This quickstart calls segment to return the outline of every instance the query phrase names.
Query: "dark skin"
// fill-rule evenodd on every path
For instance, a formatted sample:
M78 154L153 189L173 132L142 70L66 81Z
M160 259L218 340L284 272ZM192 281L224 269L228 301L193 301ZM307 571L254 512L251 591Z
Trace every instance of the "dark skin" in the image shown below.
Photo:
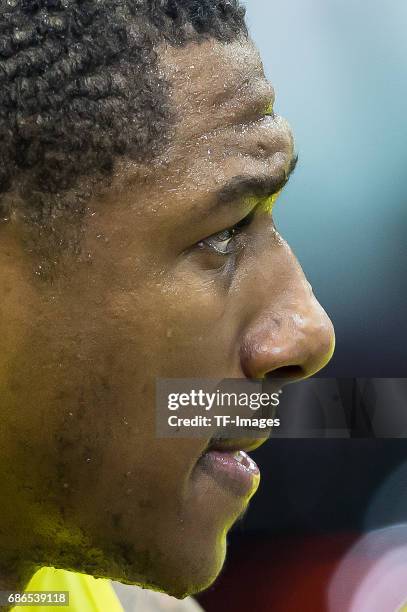
M331 321L317 301L292 251L276 230L270 212L272 200L255 193L242 195L220 205L214 194L234 177L265 178L278 190L284 181L294 157L292 132L283 118L265 115L274 93L265 77L259 55L252 43L245 40L225 45L213 40L179 49L164 46L159 50L160 64L173 86L172 102L179 118L168 150L151 167L118 163L112 186L102 195L90 201L82 239L82 256L68 258L54 284L44 282L36 272L41 261L27 251L27 230L17 215L3 228L0 252L1 322L0 388L2 392L2 420L0 454L2 548L1 563L2 588L21 588L37 565L47 564L161 589L179 597L202 590L216 578L224 561L227 532L246 507L253 490L245 499L233 495L196 469L196 462L209 440L155 438L154 384L157 377L226 378L275 376L291 382L313 374L325 365L333 353L334 337ZM249 215L250 222L230 230Z

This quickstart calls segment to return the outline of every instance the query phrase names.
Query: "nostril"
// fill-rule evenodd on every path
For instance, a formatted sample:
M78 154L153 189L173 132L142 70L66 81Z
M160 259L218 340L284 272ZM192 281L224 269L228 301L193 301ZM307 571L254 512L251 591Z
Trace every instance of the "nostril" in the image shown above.
M265 378L271 380L294 381L305 377L305 373L304 369L300 366L296 365L290 365L288 366L283 366L266 373Z

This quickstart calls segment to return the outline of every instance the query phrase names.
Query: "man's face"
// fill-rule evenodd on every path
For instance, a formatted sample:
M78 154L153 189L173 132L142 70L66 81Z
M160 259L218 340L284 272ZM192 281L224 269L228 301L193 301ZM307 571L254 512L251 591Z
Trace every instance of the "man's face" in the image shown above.
M83 239L83 255L70 274L62 277L53 285L44 286L30 269L28 259L9 257L13 276L3 277L3 319L7 320L6 357L0 364L0 381L5 401L3 424L7 437L2 454L2 483L14 502L3 510L13 531L21 534L26 558L41 556L50 564L163 588L178 596L200 590L212 582L224 562L226 533L245 509L259 482L257 477L243 495L212 476L196 463L209 440L155 438L155 382L157 378L258 378L267 375L295 379L313 374L327 362L333 351L333 329L288 246L275 229L270 211L272 201L252 190L266 177L270 192L279 189L293 160L293 138L285 120L265 114L274 94L264 75L258 53L249 41L226 44L211 41L181 49L161 48L160 65L172 84L172 104L178 119L167 155L149 169L122 165L108 194L89 204ZM228 442L235 448L247 448L243 442ZM9 254L18 242L11 236Z

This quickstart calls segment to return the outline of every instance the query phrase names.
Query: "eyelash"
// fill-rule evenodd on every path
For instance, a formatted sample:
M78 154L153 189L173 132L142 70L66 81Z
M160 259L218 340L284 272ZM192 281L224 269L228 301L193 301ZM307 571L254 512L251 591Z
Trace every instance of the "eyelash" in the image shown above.
M233 226L222 231L212 235L198 243L198 247L202 249L204 248L208 248L223 256L227 256L233 254L237 249L231 249L223 250L216 245L216 241L224 243L227 243L227 248L232 241L234 237L239 236L243 229L251 225L255 212L253 209L246 217Z

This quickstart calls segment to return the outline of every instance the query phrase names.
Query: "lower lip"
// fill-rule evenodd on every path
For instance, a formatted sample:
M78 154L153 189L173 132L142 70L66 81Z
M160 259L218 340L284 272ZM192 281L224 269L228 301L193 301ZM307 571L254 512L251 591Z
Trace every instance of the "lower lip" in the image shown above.
M258 487L260 479L260 472L256 463L243 451L231 452L213 450L205 453L198 461L197 466L204 472L214 479L221 487L230 491L235 495L241 497L247 497L253 495Z

